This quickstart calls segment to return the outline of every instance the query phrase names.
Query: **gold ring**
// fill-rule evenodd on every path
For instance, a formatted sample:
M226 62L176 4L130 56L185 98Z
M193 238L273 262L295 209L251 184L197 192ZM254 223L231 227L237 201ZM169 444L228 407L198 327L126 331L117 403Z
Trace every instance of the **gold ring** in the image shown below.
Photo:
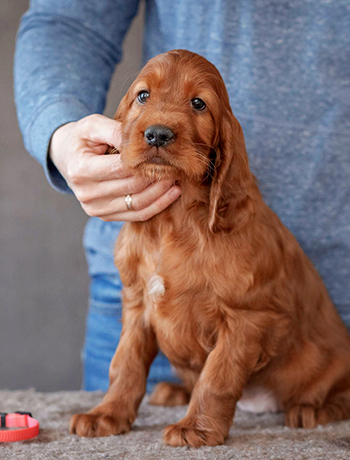
M132 211L133 210L132 207L132 198L130 194L129 194L125 196L125 202L128 209L128 210Z

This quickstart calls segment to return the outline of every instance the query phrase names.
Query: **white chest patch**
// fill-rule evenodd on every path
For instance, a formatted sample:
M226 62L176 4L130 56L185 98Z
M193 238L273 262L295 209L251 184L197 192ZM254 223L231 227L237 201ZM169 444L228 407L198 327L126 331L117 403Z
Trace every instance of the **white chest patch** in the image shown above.
M164 283L162 277L158 275L152 275L148 282L148 294L151 300L155 301L160 297L164 295L165 291Z

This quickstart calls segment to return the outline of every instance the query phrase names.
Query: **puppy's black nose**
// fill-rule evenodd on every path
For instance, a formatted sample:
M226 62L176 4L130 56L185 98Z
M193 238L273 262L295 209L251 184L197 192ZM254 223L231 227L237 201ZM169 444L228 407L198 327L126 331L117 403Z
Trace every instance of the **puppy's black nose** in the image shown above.
M146 130L144 134L146 140L149 145L158 147L167 145L173 140L175 136L172 130L167 127L163 125L159 125L155 125L149 126Z

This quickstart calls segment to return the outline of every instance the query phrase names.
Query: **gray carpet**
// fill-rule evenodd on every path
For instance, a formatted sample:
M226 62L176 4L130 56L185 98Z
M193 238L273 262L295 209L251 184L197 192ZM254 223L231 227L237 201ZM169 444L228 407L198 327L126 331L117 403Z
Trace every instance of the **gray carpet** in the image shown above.
M216 447L203 447L199 449L174 448L163 445L161 440L162 430L167 424L176 422L185 415L186 407L171 408L155 407L147 404L147 397L142 404L132 431L125 435L91 439L68 435L68 425L71 414L88 410L101 400L101 393L70 392L48 393L38 393L33 390L27 391L0 391L0 411L11 412L18 410L30 410L40 423L41 429L39 437L23 442L0 444L0 459L23 460L50 460L54 459L67 460L115 459L132 460L223 459L258 460L263 459L286 460L327 459L327 460L350 459L350 421L340 422L317 428L313 430L289 429L283 426L283 416L279 414L254 415L237 411L234 424L225 445Z

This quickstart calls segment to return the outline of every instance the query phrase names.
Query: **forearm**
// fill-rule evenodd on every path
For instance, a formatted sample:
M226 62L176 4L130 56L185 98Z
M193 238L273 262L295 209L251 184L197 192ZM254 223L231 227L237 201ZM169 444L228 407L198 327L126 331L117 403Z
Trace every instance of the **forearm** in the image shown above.
M64 180L52 166L50 172L47 154L49 142L53 132L60 126L71 121L75 121L95 112L99 113L103 111L110 80L116 64L121 58L121 48L123 39L133 17L136 13L138 0L125 2L116 0L70 0L42 1L36 0L31 2L30 10L23 17L18 34L15 61L15 92L19 123L27 150L43 165L47 176L52 185L61 190L69 190Z

